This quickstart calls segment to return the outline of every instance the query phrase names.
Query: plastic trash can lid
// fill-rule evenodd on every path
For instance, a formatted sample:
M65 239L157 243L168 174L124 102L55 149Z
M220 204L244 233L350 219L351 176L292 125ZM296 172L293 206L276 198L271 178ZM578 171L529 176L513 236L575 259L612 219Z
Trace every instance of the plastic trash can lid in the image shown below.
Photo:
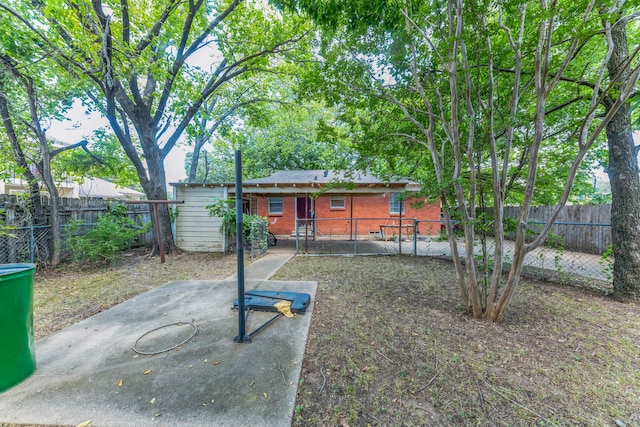
M27 263L22 264L16 263L11 264L0 264L0 276L16 273L31 269L35 269L36 265Z

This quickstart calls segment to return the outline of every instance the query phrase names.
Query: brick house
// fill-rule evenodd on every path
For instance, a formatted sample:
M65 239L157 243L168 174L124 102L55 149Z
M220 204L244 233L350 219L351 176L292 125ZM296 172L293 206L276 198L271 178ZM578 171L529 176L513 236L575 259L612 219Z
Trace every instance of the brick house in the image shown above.
M356 172L351 175L323 170L293 170L276 172L269 177L243 181L243 211L268 218L269 230L280 237L300 235L321 239L325 236L349 239L356 235L377 238L390 238L402 233L403 237L415 233L414 220L420 220L417 233L422 236L437 235L440 231L440 206L436 204L413 207L419 200L409 195L419 189L419 184L405 180L387 182L364 172ZM220 231L221 219L209 217L205 206L211 204L215 198L235 198L235 183L173 183L175 200L185 200L185 205L179 205L176 220L176 243L181 249L193 251L223 251L224 239Z
M316 238L328 235L335 237L340 236L347 237L369 235L377 235L381 237L389 237L401 232L413 234L413 219L425 221L419 225L418 233L422 235L435 235L439 233L440 208L438 204L424 205L420 207L414 207L420 200L410 197L411 192L419 191L419 184L405 180L386 182L370 174L363 172L356 172L351 176L326 170L295 170L274 172L270 177L243 181L243 198L248 201L251 212L268 218L270 231L277 235L296 235L296 221L298 225L298 233L313 233Z

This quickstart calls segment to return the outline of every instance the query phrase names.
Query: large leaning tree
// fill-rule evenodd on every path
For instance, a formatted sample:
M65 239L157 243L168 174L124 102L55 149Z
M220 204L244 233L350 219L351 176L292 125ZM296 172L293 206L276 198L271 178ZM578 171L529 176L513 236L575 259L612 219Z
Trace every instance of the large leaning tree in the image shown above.
M479 1L375 2L366 4L335 1L290 1L287 6L302 8L325 27L324 57L326 77L323 91L344 94L338 101L348 116L375 108L372 114L360 114L360 126L363 156L370 148L387 155L400 171L425 179L426 175L410 167L412 158L396 161L405 151L413 155L419 170L428 156L435 186L442 208L462 302L473 317L501 321L519 284L525 256L544 243L555 219L568 200L584 158L617 112L624 108L637 85L640 69L636 50L614 70L608 67L616 53L615 28L618 23L602 18L616 7L616 2L575 1L570 4L546 0L488 3ZM541 158L561 151L567 155L557 196L555 212L533 237L528 226L530 207L540 186ZM510 265L505 263L504 205L515 181L520 181L521 216L517 219L515 245ZM473 247L479 232L486 233L488 224L494 240L493 252L479 263ZM455 238L452 216L459 220L465 237L461 243ZM383 151L379 145L403 144L407 150ZM633 20L638 14L627 8L625 20ZM480 213L483 207L490 208L490 222ZM604 108L603 98L610 95L613 101ZM371 123L370 116L376 116L383 124ZM579 85L580 80L591 82L587 87ZM370 134L372 128L385 133Z
M27 206L31 216L25 216L24 223L31 225L51 225L52 251L49 255L48 261L53 267L59 263L61 255L61 234L59 210L60 198L56 184L53 159L57 156L81 147L87 155L92 155L87 147L87 140L70 145L55 145L46 134L47 128L51 120L59 119L70 106L70 101L73 97L73 87L68 86L53 71L48 56L39 49L31 33L12 28L11 23L5 16L0 16L0 29L5 36L0 38L0 113L2 136L0 142L4 155L0 161L4 170L12 172L15 177L21 176L28 185L29 191ZM51 215L47 215L46 209L42 202L44 192L48 196Z
M94 108L102 112L136 170L141 186L149 200L167 200L167 189L164 160L180 140L185 130L202 106L234 79L254 74L278 72L288 61L308 54L303 42L306 34L305 21L276 11L263 2L235 0L219 1L189 0L169 0L164 2L80 0L47 0L40 2L0 2L0 10L14 17L17 25L26 27L38 35L40 48L55 58L61 71L76 79ZM169 211L167 205L160 205L159 220L165 248L170 252L174 247Z

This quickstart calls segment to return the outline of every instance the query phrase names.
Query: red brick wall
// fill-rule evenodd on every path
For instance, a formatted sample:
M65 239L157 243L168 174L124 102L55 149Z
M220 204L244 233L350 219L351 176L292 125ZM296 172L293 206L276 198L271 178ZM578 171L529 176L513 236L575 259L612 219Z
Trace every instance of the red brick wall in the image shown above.
M295 197L283 197L283 214L268 214L268 198L264 197L265 198L258 198L258 207L257 214L268 218L269 226L269 231L275 234L289 234L295 230Z
M330 209L330 195L322 196L314 201L314 209L316 220L317 232L321 234L342 235L350 235L357 232L358 235L367 235L371 232L379 232L381 224L394 225L399 224L399 214L390 215L389 193L382 196L345 196L345 208ZM403 216L403 224L412 224L414 219L426 221L419 224L418 233L422 235L437 235L440 231L440 208L438 204L425 205L419 209L411 206L417 199L410 199L405 202L405 212ZM258 215L268 217L270 231L276 234L291 234L295 229L295 197L283 197L283 215L268 215L268 198L258 198ZM359 219L356 221L348 221L351 217Z

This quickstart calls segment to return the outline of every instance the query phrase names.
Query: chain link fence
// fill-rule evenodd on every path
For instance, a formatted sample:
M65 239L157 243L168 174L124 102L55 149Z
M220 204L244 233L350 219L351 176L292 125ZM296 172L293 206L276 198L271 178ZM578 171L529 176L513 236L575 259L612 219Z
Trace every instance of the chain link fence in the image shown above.
M50 259L50 253L51 243L49 226L37 226L21 227L5 226L0 228L0 263L33 263L44 262Z
M48 262L51 258L52 249L51 226L0 226L0 264L7 263L34 263L38 264ZM153 234L151 230L130 241L130 247L138 247L146 245L153 241ZM65 243L67 227L63 224L62 228L63 232L62 239L61 255L63 259L70 255L70 249ZM96 224L82 223L77 225L75 233L78 235L87 234ZM138 218L137 222L139 227L143 228L142 221Z
M294 237L296 253L314 255L343 255L403 254L451 259L451 249L440 221L420 221L412 219L402 219L397 218L361 218L327 219L317 218L297 228ZM546 244L528 253L525 258L523 272L527 276L543 280L584 285L601 289L611 287L613 260L610 254L610 245L596 250L589 236L598 236L610 234L610 226L606 224L568 223L556 223ZM474 245L474 253L479 263L486 255L490 266L495 244L494 238L478 236ZM504 261L508 269L513 257L515 243L511 240L505 240ZM459 253L464 254L466 248L462 234L456 238ZM530 227L532 235L541 227L541 223L531 222ZM581 236L579 240L573 237L568 245L564 236ZM279 240L278 245L287 244Z

